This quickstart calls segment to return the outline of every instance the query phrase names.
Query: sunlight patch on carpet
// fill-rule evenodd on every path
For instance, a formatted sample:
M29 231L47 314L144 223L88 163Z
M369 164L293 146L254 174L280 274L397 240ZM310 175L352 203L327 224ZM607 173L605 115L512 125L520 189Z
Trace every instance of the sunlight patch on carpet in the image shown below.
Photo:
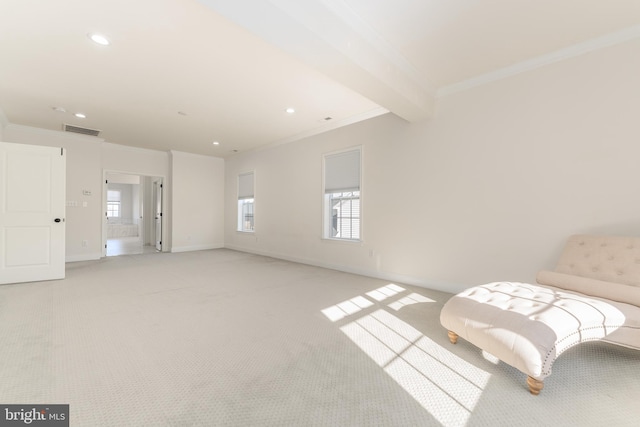
M366 293L369 296L377 301L382 301L388 298L396 295L401 292L405 291L405 289L397 285L393 284L388 284L388 285Z
M359 296L337 304L321 311L330 321L335 322L345 317L346 317L373 305L373 303L367 299L361 296Z
M467 423L490 378L490 374L465 361L427 337L415 328L390 312L385 308L360 317L340 327L341 331L437 420L444 426L459 426ZM372 305L370 301L362 297L357 297L321 311L332 322L346 318ZM391 309L397 311L408 305L434 301L415 292L387 305ZM405 290L397 285L388 285L365 294L377 301L382 301ZM365 307L361 298L370 303Z
M416 293L413 293L409 295L394 302L390 304L389 303L389 307L397 311L406 306L413 305L413 304L431 302L436 302L431 299Z

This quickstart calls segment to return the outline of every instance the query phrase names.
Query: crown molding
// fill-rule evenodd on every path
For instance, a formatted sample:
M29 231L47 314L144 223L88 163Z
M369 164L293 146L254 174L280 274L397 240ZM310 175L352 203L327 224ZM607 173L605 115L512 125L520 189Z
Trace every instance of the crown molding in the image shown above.
M436 99L441 98L466 90L489 83L552 64L558 62L594 51L640 38L640 25L636 25L631 27L574 45L506 67L466 80L447 86L443 87L436 91Z
M139 147L131 145L120 144L116 143L108 142L105 141L101 143L102 148L120 150L140 153L144 153L163 156L167 156L168 152L162 150Z
M381 107L375 109L363 112L356 115L324 124L314 129L299 133L290 137L275 141L259 147L257 147L252 150L248 150L245 152L259 151L277 146L294 142L326 132L375 117L389 113L387 109Z
M98 137L70 132L66 132L61 130L56 130L36 127L11 123L7 124L6 129L15 129L24 131L35 134L46 135L53 137L64 137L77 140L81 140L86 141L92 143L101 143L105 140L99 137Z

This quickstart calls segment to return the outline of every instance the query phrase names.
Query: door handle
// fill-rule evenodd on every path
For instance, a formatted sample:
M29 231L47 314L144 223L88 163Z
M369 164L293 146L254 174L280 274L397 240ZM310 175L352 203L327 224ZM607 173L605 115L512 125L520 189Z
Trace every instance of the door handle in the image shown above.
M55 217L54 222L58 223L61 222L61 219L59 218L56 218Z

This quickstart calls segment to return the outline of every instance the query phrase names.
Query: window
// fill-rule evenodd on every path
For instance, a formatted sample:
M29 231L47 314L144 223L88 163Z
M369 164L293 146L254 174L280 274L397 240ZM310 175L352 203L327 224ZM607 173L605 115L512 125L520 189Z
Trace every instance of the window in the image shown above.
M238 175L238 219L237 230L244 232L254 232L254 173L251 172Z
M107 190L107 217L120 217L121 209L121 192L117 190Z
M331 212L331 229L328 237L335 238L355 240L360 240L360 205L359 190L354 192L332 193L326 195Z
M360 203L361 192L360 190L361 148L336 153L324 155L324 237L332 239L353 240L360 240L361 236Z

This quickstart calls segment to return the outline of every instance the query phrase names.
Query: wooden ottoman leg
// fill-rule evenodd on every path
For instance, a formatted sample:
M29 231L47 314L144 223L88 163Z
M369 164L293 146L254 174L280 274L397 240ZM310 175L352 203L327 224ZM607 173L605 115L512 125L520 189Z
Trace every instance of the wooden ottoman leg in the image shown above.
M530 393L534 395L539 395L544 386L544 385L543 381L538 380L529 376L527 378L527 383L529 387Z
M448 335L449 339L452 344L456 344L458 339L458 335L454 332L452 331L448 331Z

